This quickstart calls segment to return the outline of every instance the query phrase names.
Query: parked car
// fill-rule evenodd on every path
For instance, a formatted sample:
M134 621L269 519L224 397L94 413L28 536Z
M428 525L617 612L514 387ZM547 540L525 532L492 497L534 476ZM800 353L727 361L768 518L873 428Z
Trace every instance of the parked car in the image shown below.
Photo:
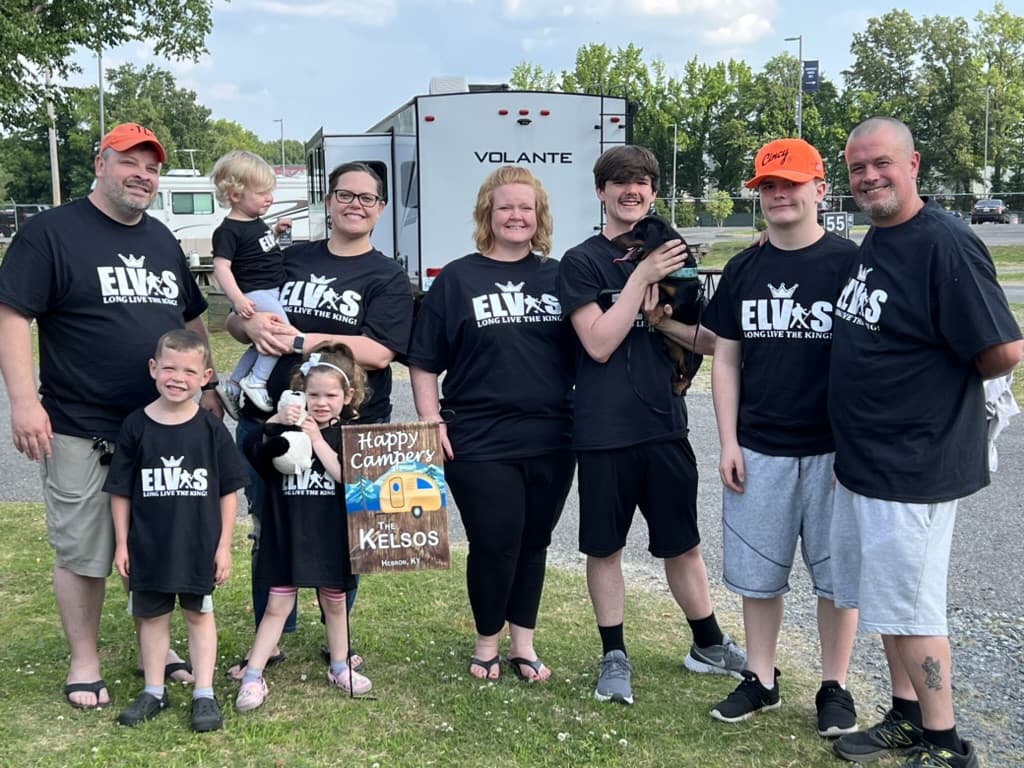
M1003 200L999 199L984 199L977 202L972 209L971 214L971 224L979 224L988 221L998 223L1009 224L1009 216Z

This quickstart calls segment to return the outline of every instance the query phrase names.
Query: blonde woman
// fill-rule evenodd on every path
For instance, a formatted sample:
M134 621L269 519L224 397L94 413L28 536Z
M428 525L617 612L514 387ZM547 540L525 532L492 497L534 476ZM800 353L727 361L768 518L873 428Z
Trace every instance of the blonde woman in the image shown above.
M468 672L480 680L500 677L499 644L507 622L511 639L507 662L517 677L530 682L546 680L552 674L534 651L534 633L545 573L547 548L571 484L576 461L570 448L572 369L571 338L555 294L558 263L546 258L551 246L552 221L547 196L539 181L526 168L505 165L483 182L474 210L477 251L448 264L434 282L417 316L408 355L416 409L421 420L441 422L447 480L460 512L469 543L467 586L477 634ZM443 397L439 397L438 376L444 372Z

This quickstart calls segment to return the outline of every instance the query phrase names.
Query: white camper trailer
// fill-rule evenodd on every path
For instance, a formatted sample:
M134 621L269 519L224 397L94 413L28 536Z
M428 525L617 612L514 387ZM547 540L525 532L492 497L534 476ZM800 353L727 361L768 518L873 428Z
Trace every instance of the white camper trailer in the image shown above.
M372 236L375 247L402 263L414 285L426 291L445 263L473 251L473 211L480 183L492 171L503 164L525 164L541 181L549 194L554 222L553 256L557 257L602 227L602 210L594 192L593 165L603 150L632 141L632 114L625 98L596 95L466 88L458 92L432 93L415 97L360 135L325 134L321 129L307 144L307 171L310 181L310 237L316 239L328 235L323 202L329 172L343 162L366 161L384 181L388 206Z
M150 215L164 222L181 243L185 253L195 252L205 257L211 254L211 236L229 211L217 203L214 185L210 178L193 169L172 169L160 179L159 190L148 210ZM272 225L281 217L290 217L293 222L292 238L297 241L309 239L307 176L304 172L292 175L278 175L274 193L274 203L263 219Z

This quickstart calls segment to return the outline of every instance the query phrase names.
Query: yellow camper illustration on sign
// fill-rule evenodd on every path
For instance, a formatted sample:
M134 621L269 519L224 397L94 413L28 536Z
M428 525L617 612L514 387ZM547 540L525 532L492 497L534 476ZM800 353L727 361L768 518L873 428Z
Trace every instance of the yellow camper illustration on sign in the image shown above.
M415 518L420 518L425 510L436 510L442 508L442 499L441 490L437 482L426 473L403 471L388 475L381 487L380 498L380 512L385 513L400 513L411 512Z

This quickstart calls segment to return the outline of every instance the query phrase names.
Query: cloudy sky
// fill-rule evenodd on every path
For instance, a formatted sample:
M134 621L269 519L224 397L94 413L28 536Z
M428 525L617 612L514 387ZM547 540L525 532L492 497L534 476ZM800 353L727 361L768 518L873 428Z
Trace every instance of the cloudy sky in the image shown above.
M278 138L282 118L286 137L304 141L321 127L336 133L362 131L418 93L425 92L432 75L460 75L474 83L506 82L516 64L525 60L556 72L573 67L577 48L588 43L603 43L614 49L632 42L643 49L646 62L659 57L673 75L693 56L706 63L733 58L746 60L756 71L770 58L785 51L797 55L797 44L783 38L803 35L803 59L819 59L822 75L841 82L840 71L851 63L849 50L852 34L865 29L866 20L901 6L917 18L927 15L974 16L981 6L991 11L991 2L975 5L942 0L865 0L854 4L803 0L257 0L214 0L214 27L208 42L209 54L194 64L155 59L147 45L135 44L104 53L104 66L153 63L172 71L180 87L191 88L216 117L234 120L266 140ZM85 81L96 82L96 58L86 53L79 57Z

